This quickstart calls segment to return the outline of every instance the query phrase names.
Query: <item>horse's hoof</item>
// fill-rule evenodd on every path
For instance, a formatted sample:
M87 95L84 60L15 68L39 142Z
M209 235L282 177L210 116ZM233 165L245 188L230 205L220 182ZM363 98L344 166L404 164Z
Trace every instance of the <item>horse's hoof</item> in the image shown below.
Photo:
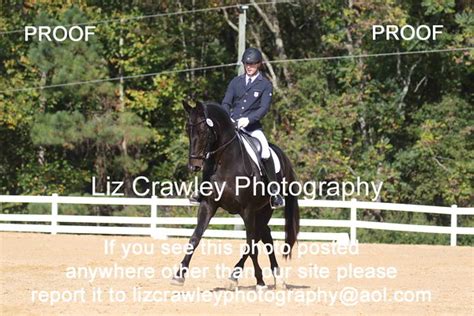
M234 291L236 288L237 290L238 285L238 281L237 279L229 278L228 280L227 278L226 288L227 290Z
M183 286L185 281L185 279L183 278L177 277L173 277L170 282L171 285L179 286Z
M287 285L283 279L284 278L275 278L275 289L278 290L285 290L287 289Z
M284 280L284 278L280 275L276 275L274 276L275 288L277 290L285 290L287 289L287 285Z
M259 291L264 291L268 289L269 288L265 285L258 285L258 283L256 286L256 290Z

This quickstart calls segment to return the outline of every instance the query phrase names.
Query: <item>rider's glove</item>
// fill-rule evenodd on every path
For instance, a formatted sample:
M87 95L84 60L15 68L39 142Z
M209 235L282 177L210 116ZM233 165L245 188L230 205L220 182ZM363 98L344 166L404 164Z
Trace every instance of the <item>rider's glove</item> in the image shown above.
M249 123L249 119L246 117L242 118L241 117L238 121L238 129L247 127Z

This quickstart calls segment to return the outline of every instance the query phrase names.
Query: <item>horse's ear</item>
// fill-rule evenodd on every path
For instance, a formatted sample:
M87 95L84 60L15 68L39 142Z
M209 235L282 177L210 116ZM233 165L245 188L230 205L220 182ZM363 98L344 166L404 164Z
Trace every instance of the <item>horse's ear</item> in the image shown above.
M186 100L183 100L182 103L185 110L188 114L189 114L192 108Z
M200 100L196 101L196 109L198 112L199 113L205 114L205 108L204 104L200 101L198 101Z

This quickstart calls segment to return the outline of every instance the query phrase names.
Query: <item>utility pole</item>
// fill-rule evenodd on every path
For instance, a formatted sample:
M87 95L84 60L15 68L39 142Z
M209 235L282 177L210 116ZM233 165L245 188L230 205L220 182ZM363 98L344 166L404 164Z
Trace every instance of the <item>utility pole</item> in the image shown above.
M237 63L239 64L238 69L238 75L240 75L244 74L244 68L242 62L241 64L241 59L245 49L246 35L246 15L247 9L250 7L247 5L241 5L240 7L239 20L239 29L238 48L238 52Z
M123 34L123 27L124 21L122 18L120 21L120 28L119 49L119 53L120 59L119 64L120 62L119 69L119 74L120 78L119 85L119 104L120 110L124 110L124 90L123 69L123 47L124 43Z
M243 54L245 49L246 35L246 12L249 7L248 5L241 5L239 9L240 9L239 18L239 27L238 48L237 64L238 64L237 70L237 74L240 75L244 74L244 67L241 62ZM234 230L243 230L244 226L240 224L234 225ZM234 218L239 218L239 216L235 214Z

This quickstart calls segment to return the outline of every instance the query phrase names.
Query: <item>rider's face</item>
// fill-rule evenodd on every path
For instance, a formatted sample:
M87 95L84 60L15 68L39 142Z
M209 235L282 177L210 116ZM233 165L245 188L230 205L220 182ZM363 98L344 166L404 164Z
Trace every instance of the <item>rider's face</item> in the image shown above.
M251 64L245 63L247 64L244 64L245 69L246 73L248 76L252 76L255 75L259 68L260 64L261 63Z

